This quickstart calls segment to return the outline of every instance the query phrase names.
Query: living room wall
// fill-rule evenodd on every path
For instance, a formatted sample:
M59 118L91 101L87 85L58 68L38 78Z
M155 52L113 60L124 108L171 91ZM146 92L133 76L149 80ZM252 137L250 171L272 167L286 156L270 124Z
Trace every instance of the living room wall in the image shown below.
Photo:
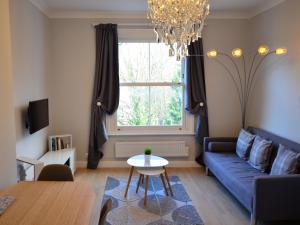
M300 124L300 16L299 11L300 5L300 1L296 0L288 0L283 3L257 16L250 20L251 38L252 50L262 43L266 43L273 48L282 46L288 48L288 55L281 57L274 56L269 59L263 69L258 75L258 79L257 86L254 92L249 112L249 124L260 127L284 137L300 143L300 134L299 130Z
M50 60L49 55L50 38L49 31L49 19L28 1L12 0L11 3L12 22L11 26L12 30L13 69L14 104L16 127L16 143L17 155L25 156L36 159L40 157L46 151L46 147L48 132L47 128L39 131L31 136L25 126L25 118L29 101L38 100L49 97L49 88L47 79L48 75Z
M0 189L1 189L16 182L16 153L14 125L13 97L12 64L11 41L10 19L9 8L9 0L2 0L0 3L0 50L1 48L0 55L0 156Z
M95 34L94 29L91 24L98 22L121 22L114 20L78 19L51 19L51 51L52 67L50 85L52 103L51 108L51 125L50 132L54 134L69 133L73 134L74 141L74 145L77 149L78 160L82 161L86 160L86 156L88 144L91 95L94 76L95 52ZM237 135L240 126L238 102L231 81L224 74L223 69L213 62L206 60L206 72L210 130L212 136L233 136ZM239 19L210 19L204 33L204 43L205 49L216 48L228 51L237 46L242 47L246 46L246 40L247 20ZM117 136L111 137L105 146L104 151L104 160L109 161L115 160L114 153L114 142L119 141L176 140L184 140L190 149L190 156L186 159L181 160L193 161L195 156L195 150L197 147L193 136ZM136 38L145 38L145 31L135 32ZM128 37L128 33L125 31L120 31L120 39ZM123 20L122 23L131 22Z
M82 161L86 159L89 129L90 103L94 76L95 46L95 35L92 23L108 22L119 23L144 22L135 20L101 19L49 19L29 2L13 0L11 4L14 15L12 23L13 68L16 130L17 142L17 154L37 158L45 152L48 134L71 133L74 137L74 144L78 151L78 160ZM289 50L288 56L283 58L273 58L268 61L266 67L261 72L257 88L254 92L249 111L249 125L258 126L296 141L300 142L300 138L297 129L299 125L299 112L300 96L298 87L299 81L299 53L299 42L297 38L299 34L299 16L296 10L300 3L295 0L289 0L251 19L208 19L208 25L204 31L204 45L205 51L214 48L227 52L231 51L235 47L241 47L254 52L259 44L266 43L273 47L280 45L286 46ZM237 99L233 85L223 69L212 60L206 59L205 64L209 114L210 132L211 136L234 136L238 134L241 122ZM51 123L50 132L46 128L33 135L29 136L24 126L24 114L29 101L48 97L50 101L50 119ZM104 150L105 154L104 160L114 160L114 142L119 141L170 140L185 140L190 150L189 158L183 160L194 160L196 146L193 136L186 136L143 136L133 137L117 136L111 137ZM134 34L137 40L147 38L147 32L135 30ZM121 30L119 35L124 39L128 38L128 31Z

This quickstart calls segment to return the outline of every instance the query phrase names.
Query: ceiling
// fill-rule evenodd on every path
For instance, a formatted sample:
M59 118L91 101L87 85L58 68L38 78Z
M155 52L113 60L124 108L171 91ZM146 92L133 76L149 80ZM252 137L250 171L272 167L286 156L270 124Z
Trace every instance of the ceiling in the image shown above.
M37 6L44 11L52 12L59 11L90 11L113 12L120 11L124 13L127 12L143 12L147 10L147 0L29 0ZM213 12L248 14L258 14L258 13L272 7L277 4L284 0L210 0L211 10Z

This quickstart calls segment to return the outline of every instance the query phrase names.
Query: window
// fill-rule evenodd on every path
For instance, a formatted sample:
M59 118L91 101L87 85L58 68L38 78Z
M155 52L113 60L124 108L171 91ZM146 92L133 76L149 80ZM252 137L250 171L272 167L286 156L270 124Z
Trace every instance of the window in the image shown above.
M172 131L180 132L187 131L187 116L183 109L183 92L184 88L182 74L182 63L177 61L175 57L168 57L168 48L165 44L151 43L119 43L120 88L120 102L118 110L116 114L110 121L110 130L118 132L138 132L142 131L146 132L153 131L153 132L162 131L168 133Z

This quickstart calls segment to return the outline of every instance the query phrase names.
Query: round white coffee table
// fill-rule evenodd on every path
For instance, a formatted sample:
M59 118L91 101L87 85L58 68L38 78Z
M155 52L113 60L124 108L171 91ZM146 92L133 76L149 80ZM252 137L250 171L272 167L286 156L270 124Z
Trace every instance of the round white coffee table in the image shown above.
M173 195L173 192L170 183L166 167L169 163L168 160L164 159L164 158L152 155L137 155L128 159L127 162L131 167L127 184L124 196L126 199L134 168L137 168L137 172L140 174L137 186L136 192L138 192L139 187L145 176L146 178L145 188L145 192L144 205L148 204L147 203L147 202L148 180L149 176L158 175L160 175L161 179L167 195L168 195L168 192L165 184L164 177L166 178L171 195Z

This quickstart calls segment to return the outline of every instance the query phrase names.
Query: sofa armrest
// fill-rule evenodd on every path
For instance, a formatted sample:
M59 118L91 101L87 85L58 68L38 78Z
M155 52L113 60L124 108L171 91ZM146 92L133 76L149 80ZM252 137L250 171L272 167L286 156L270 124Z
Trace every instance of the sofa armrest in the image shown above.
M211 137L207 137L205 138L204 139L204 151L207 152L235 152L237 138L219 137L215 138Z
M287 175L285 176L267 176L257 177L254 181L254 195L252 212L255 217L260 220L266 221L279 220L300 220L300 204L299 206L300 198L300 175Z
M210 142L208 145L208 151L211 152L235 152L236 148L236 142Z

